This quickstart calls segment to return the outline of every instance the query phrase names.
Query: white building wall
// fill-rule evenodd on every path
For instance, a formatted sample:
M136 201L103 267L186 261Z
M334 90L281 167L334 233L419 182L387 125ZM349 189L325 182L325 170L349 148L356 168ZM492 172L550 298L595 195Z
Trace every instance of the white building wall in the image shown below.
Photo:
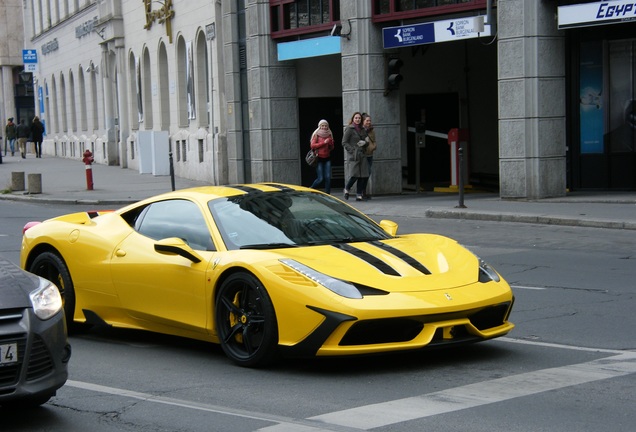
M139 130L169 131L175 175L215 182L224 180L224 164L218 161L225 153L218 146L219 135L223 135L219 88L216 84L219 66L217 38L205 40L206 25L215 24L219 35L219 23L214 22L219 5L206 1L174 2L169 11L156 2L150 2L150 26L144 3L136 0L82 0L78 2L49 2L27 1L25 22L31 23L25 47L38 49L39 71L35 76L38 85L43 87L45 111L40 114L48 124L43 153L79 159L86 148L93 152L96 162L133 168L138 168L137 134ZM183 45L192 43L193 54L208 53L193 59L196 86L208 81L209 95L194 102L205 106L196 110L196 119L183 115L184 105L178 100L185 100L185 50L178 50L179 42ZM152 119L147 124L138 118L136 59L141 60L142 86L150 93L142 98L146 118ZM163 12L174 14L164 23L159 22ZM165 61L160 53L160 46L165 47ZM171 120L166 125L162 121L162 115ZM145 51L149 61L142 62ZM198 77L207 69L206 77Z

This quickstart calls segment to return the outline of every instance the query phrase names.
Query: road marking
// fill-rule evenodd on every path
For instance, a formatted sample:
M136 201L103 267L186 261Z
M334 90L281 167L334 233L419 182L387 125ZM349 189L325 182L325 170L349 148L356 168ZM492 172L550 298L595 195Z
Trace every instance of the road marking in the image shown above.
M491 342L498 342L496 341L539 346L545 347L564 349L580 351L593 352L603 353L618 354L622 354L626 352L624 350L620 350L597 348L585 347L552 343L535 341L514 338L504 337L499 337Z
M308 420L298 419L232 408L189 401L150 394L74 380L67 380L65 386L118 396L122 396L147 402L174 406L207 412L211 412L219 414L275 423L279 425L285 425L289 431L308 432L328 431L333 432L354 432L352 429L335 425L330 427L327 425L326 427Z
M67 381L66 386L97 392L132 398L150 402L274 423L274 425L259 429L260 432L347 432L362 431L403 422L499 402L558 389L636 373L636 352L572 346L508 338L498 338L501 342L526 344L554 348L614 354L613 356L577 364L545 369L462 386L427 394L323 414L305 419L297 419L171 398L72 380Z
M537 287L523 286L511 285L511 288L514 289L519 289L538 290L545 290L548 288L542 287Z
M578 364L540 370L454 388L424 395L406 398L329 413L309 418L327 423L366 430L440 414L452 412L562 388L636 373L636 353L629 352L615 356ZM267 432L272 432L276 429L268 428Z

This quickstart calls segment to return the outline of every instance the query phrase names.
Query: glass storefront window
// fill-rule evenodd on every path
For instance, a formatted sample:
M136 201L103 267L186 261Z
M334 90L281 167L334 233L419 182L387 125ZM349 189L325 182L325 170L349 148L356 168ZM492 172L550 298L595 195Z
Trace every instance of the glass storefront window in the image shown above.
M486 7L486 0L373 0L373 7L374 21L385 21L403 18L440 14ZM496 0L494 0L492 5L496 5Z

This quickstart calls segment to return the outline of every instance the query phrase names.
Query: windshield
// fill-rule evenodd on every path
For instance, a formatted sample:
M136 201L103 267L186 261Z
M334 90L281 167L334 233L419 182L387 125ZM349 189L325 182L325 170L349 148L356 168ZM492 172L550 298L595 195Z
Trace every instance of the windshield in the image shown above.
M388 234L377 225L359 212L329 196L317 193L289 191L251 193L228 198L220 198L209 202L210 209L228 249L271 248L291 247L342 242L369 241L385 239L389 238Z

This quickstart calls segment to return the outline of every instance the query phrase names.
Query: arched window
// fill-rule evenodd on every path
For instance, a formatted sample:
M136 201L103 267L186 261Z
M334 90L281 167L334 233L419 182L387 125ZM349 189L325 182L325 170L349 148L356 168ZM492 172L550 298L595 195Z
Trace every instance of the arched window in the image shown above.
M190 54L191 52L191 44L186 45L185 39L180 35L177 40L176 55L177 89L178 127L188 127L188 121L191 116L188 109L195 103L192 97L189 101L188 94L189 88L193 90L194 83L193 79L190 79L188 68L189 64L188 53L188 47L190 47Z
M65 79L64 74L60 74L60 98L58 107L60 111L61 117L60 122L61 120L61 132L68 132L67 109L66 111L67 105L67 96L66 91L67 91Z
M138 59L136 59L134 53L131 51L129 55L128 77L129 87L129 99L130 103L129 112L131 129L138 130L140 122L143 122L143 109L141 96L140 79L140 63Z
M79 103L80 129L83 131L87 131L87 116L88 118L86 95L86 90L85 73L81 65L78 70L78 81L79 97L78 99Z
M145 107L144 114L144 127L147 131L153 128L153 112L152 95L151 91L152 85L151 79L152 79L150 56L148 49L144 47L143 52L143 64L141 77L143 105Z
M69 104L67 110L70 115L70 122L71 120L70 128L72 132L77 132L77 108L76 99L75 86L74 75L72 71L69 71Z
M195 85L197 105L197 114L200 127L206 127L210 126L212 119L210 97L210 83L211 79L209 65L209 60L205 35L203 31L199 31L196 43L195 69L196 85Z
M159 55L158 61L159 69L159 84L160 106L160 116L161 130L166 131L170 131L170 105L169 76L168 59L165 44L162 42L159 47Z
M53 129L56 133L60 133L60 123L58 103L58 95L57 82L55 76L52 77L51 92L51 98L50 105L51 109L49 110L52 123Z

